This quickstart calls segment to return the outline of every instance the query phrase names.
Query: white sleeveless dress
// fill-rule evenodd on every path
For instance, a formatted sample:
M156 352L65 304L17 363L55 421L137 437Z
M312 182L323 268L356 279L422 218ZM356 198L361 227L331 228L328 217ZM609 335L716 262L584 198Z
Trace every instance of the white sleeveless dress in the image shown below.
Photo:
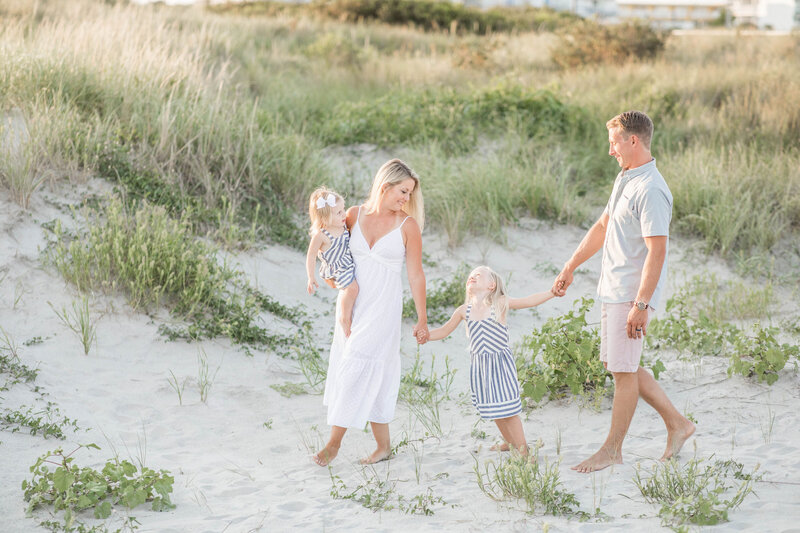
M360 229L360 208L356 222L352 227L350 246L355 264L355 276L359 286L359 292L355 303L350 337L346 338L340 325L338 304L333 343L331 347L323 404L328 407L327 424L336 426L362 429L367 422L389 423L394 416L401 376L400 341L402 313L402 269L405 262L405 249L401 228L406 219L397 227L381 238L370 248Z

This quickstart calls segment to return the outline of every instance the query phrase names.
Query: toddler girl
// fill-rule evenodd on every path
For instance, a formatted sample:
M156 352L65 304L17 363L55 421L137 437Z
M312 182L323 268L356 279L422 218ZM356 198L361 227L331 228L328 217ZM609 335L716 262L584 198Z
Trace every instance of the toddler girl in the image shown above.
M508 298L501 278L487 266L480 266L471 272L466 283L466 303L456 309L450 320L439 328L431 330L429 340L440 340L450 335L461 321L465 319L471 354L470 383L472 401L482 418L495 421L505 442L499 446L492 446L493 450L509 451L509 444L525 456L528 451L520 417L521 407L520 395L515 362L510 349L506 316L507 310L534 307L554 297L552 291L533 294L524 298Z
M358 292L358 285L355 279L355 267L349 244L350 234L347 228L344 201L342 196L322 186L312 193L309 202L309 216L312 222L310 231L311 239L307 253L306 266L308 281L307 290L309 294L313 294L318 286L314 271L317 256L320 260L320 276L330 285L342 291L340 321L346 337L350 335L353 308Z

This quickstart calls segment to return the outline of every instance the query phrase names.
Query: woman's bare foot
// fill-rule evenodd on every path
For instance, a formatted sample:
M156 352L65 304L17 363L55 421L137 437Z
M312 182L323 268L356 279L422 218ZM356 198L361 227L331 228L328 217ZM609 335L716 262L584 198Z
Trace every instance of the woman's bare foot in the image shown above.
M674 430L668 430L667 446L663 455L660 461L665 461L677 455L684 444L694 433L696 428L695 424L689 420L684 418L683 424L678 428Z
M361 459L359 462L361 464L373 464L389 459L391 456L391 449L383 450L379 448L374 451L369 457Z
M612 454L602 447L599 451L586 460L575 466L571 467L571 469L581 473L588 473L598 471L608 467L614 464L623 464L621 453Z
M506 452L510 450L509 444L505 442L504 442L500 444L495 444L490 447L491 452L492 451L497 451Z
M322 466L327 466L338 454L339 448L328 444L327 446L315 454L312 459L317 465Z

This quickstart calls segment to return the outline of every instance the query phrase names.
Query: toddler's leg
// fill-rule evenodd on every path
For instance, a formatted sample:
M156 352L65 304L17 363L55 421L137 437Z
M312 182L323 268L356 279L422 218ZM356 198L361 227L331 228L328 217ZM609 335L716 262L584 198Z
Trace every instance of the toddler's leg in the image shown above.
M348 338L351 332L352 318L352 314L355 301L359 291L358 283L354 280L352 283L342 290L343 294L341 301L341 305L340 322L343 328L345 336Z
M523 428L520 417L517 414L511 417L500 419L496 419L495 421L505 441L521 453L522 456L527 455L528 451Z

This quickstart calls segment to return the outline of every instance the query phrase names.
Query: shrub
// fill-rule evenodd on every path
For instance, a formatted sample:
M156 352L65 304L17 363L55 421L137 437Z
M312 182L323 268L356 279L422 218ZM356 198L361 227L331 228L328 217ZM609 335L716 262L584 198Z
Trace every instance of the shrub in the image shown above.
M551 399L561 397L570 392L575 395L580 395L590 391L601 395L609 392L608 379L612 376L605 369L599 358L599 335L596 329L588 326L585 316L594 303L592 299L582 298L576 310L559 317L549 319L541 328L524 337L517 349L516 359L522 397L538 404L546 395Z
M574 68L587 65L608 63L617 64L632 60L644 60L654 58L663 51L665 44L665 35L643 23L630 22L612 26L604 26L592 21L585 20L564 28L558 32L558 40L551 52L551 59L561 68Z
M736 337L730 359L730 364L727 371L728 375L739 374L746 377L755 377L760 381L766 381L770 386L780 378L778 372L783 369L792 357L797 358L800 353L800 347L787 344L779 344L775 338L778 328L765 328L757 326L755 334L751 336L740 335Z
M466 264L462 264L457 269L450 280L439 279L429 288L426 295L426 306L428 323L438 324L448 320L455 309L465 302L465 289L466 279L469 273L469 268ZM403 302L403 318L416 318L416 308L413 298L409 297Z

